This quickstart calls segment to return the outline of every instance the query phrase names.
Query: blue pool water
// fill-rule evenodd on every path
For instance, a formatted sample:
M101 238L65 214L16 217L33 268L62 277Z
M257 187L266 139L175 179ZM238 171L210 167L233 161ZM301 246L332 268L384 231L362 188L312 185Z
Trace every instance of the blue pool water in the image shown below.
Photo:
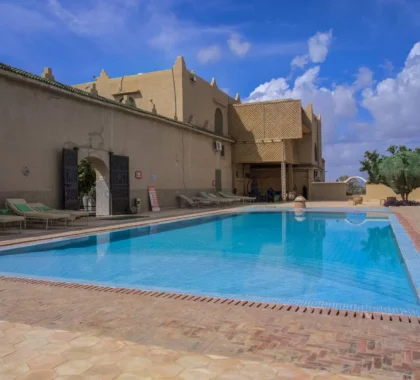
M367 310L384 307L399 308L418 308L418 301L388 219L367 218L365 214L310 212L298 217L293 212L250 212L194 219L41 244L0 251L0 274L6 275L100 284L133 288L166 290L192 294L207 295L273 302L307 304L315 303L368 305Z

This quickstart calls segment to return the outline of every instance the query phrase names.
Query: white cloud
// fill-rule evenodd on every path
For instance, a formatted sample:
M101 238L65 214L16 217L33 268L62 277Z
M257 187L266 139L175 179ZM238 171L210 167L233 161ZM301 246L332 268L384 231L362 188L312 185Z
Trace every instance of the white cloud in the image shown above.
M391 61L386 59L383 64L380 64L379 67L383 69L385 74L386 75L390 76L392 75L394 70L394 66L392 62Z
M197 52L197 57L198 61L202 64L206 64L210 62L214 62L219 60L221 57L221 50L219 46L217 45L212 45L205 48L199 50L198 54Z
M372 86L374 82L373 79L373 72L368 68L363 66L359 68L358 73L354 76L356 76L356 80L353 84L355 90L359 90L368 87Z
M183 55L190 64L194 64L199 50L211 45L219 45L222 51L228 50L236 56L261 60L265 56L295 55L302 50L304 41L276 41L269 43L258 41L254 43L244 39L240 32L250 24L212 24L198 23L191 13L185 11L184 6L194 7L197 12L207 12L211 9L216 11L217 7L213 2L199 7L194 0L161 0L157 1L131 0L94 0L80 1L52 0L21 0L0 0L0 12L2 19L0 30L8 33L7 41L1 43L1 48L5 54L18 48L22 51L26 41L23 34L37 33L31 39L42 38L42 33L49 33L51 38L72 43L70 33L86 40L93 40L103 51L121 54L132 59L142 59L156 53L162 53L172 61L175 56ZM223 4L224 9L230 7L222 0L215 0ZM230 6L232 11L243 6ZM80 46L80 51L88 48Z
M43 12L56 24L59 32L68 31L81 37L98 40L108 49L129 51L131 55L135 53L143 53L149 48L163 52L172 58L180 54L190 57L196 56L198 50L203 49L199 56L205 57L206 46L223 43L227 38L235 33L236 27L229 25L210 26L199 24L191 19L178 17L177 8L181 3L170 0L162 0L158 2L147 2L140 0L94 0L76 3L63 0L45 0L47 7L43 8L39 6L35 7Z
M340 175L360 175L359 168L360 170L360 164L359 162L363 157L365 150L372 150L372 143L360 141L356 143L338 142L327 144L323 144L323 154L326 160L327 173L326 174L326 180L335 182ZM367 174L360 174L365 177Z
M59 20L72 32L79 35L94 37L104 37L116 34L125 29L126 22L129 17L131 8L135 6L135 2L130 0L119 0L112 2L101 0L96 1L90 4L88 3L81 7L73 8L65 7L57 0L48 0L48 8L55 17Z
M362 105L370 111L375 120L376 132L376 137L386 139L398 137L410 138L419 140L418 100L420 99L420 41L413 46L408 56L403 69L395 78L387 78L379 83L372 89L366 89L363 93Z
M274 78L269 81L262 84L255 88L251 93L247 101L264 101L277 99L281 98L282 94L284 94L286 90L288 90L289 86L285 78L280 78L274 79Z
M334 111L338 118L351 118L357 115L357 106L356 101L354 96L354 92L352 88L346 85L336 85L331 92L332 98L333 96L335 106Z
M303 68L308 64L309 60L309 56L306 54L304 55L297 56L292 60L291 65L292 67L296 67Z
M324 145L324 153L326 157L328 169L335 174L340 173L350 173L356 173L360 167L359 162L366 150L377 149L382 152L390 145L406 145L410 147L419 147L420 143L418 115L418 100L420 96L420 42L413 46L407 57L404 67L396 76L387 78L377 83L373 83L373 79L367 70L359 70L355 82L352 87L354 91L362 86L368 86L363 90L360 106L365 108L372 114L373 122L357 123L349 122L348 131L342 142L336 140Z
M245 41L241 42L241 36L235 33L231 35L227 42L230 50L233 54L234 54L238 56L243 57L247 54L251 47L250 43Z
M313 36L309 38L307 42L308 50L308 54L299 55L294 58L291 63L292 68L300 67L299 68L303 69L310 61L314 63L320 63L325 61L327 55L332 41L332 30L329 31L322 33L323 32L318 32Z
M11 31L21 33L32 33L35 31L43 31L51 29L55 27L55 23L51 20L43 13L36 9L28 9L22 6L16 4L0 3L0 12L1 16L0 30Z
M332 40L332 30L323 33L318 32L312 37L308 41L308 47L310 60L314 63L319 63L324 62L328 53Z
M0 33L3 37L0 41L0 54L3 61L29 62L28 57L34 57L41 53L37 44L32 43L35 37L39 40L47 40L54 44L62 42L57 37L59 30L59 25L41 9L27 7L26 4L12 4L0 1Z
M417 60L420 56L420 42L417 42L413 47L408 56L406 63L411 64L413 63L413 60Z
M149 45L155 48L162 50L173 56L179 55L180 51L195 51L208 41L214 42L215 39L223 39L232 33L233 28L229 26L207 27L202 25L198 25L192 22L181 20L174 14L170 12L165 12L160 8L155 9L151 6L149 20L145 23L143 33Z

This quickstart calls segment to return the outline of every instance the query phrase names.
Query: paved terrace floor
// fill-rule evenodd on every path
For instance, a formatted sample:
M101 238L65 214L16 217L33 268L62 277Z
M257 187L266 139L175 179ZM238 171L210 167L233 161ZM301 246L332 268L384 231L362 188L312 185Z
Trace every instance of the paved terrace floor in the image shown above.
M99 335L86 335L76 332L48 329L23 324L0 321L0 339L6 342L0 348L0 353L3 357L0 361L0 375L2 379L48 380L53 379L141 380L166 379L201 380L211 379L230 380L271 379L327 379L331 377L327 371L298 368L292 365L283 363L263 363L256 361L226 357L220 355L200 354L148 345L140 345L128 340L116 339ZM335 379L355 379L351 376L335 377Z
M330 315L320 314L318 310L299 308L261 308L221 303L137 294L127 294L78 288L68 288L0 279L0 319L8 322L0 323L0 379L7 379L164 379L291 379L352 379L360 377L383 379L420 379L420 324L418 319L401 319L368 315L331 312ZM397 209L412 237L419 233L420 220L416 208ZM333 207L348 207L348 205L333 203ZM327 204L316 203L315 207L327 207Z

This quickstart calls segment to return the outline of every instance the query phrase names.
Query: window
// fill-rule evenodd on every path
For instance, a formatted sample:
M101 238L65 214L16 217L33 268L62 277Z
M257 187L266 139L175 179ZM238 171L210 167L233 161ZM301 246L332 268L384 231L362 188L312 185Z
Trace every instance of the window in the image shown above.
M317 143L314 143L314 149L315 161L319 162L318 161L318 152Z
M128 105L132 107L136 107L136 105L135 101L132 97L128 97L127 104Z
M219 107L217 108L215 112L215 118L214 122L215 128L215 133L221 135L223 135L223 114Z
M222 157L226 156L225 155L225 147L226 146L222 145L221 154Z
M132 107L136 107L136 105L135 101L132 97L128 96L130 97L123 96L118 100L119 102L120 103L128 105Z

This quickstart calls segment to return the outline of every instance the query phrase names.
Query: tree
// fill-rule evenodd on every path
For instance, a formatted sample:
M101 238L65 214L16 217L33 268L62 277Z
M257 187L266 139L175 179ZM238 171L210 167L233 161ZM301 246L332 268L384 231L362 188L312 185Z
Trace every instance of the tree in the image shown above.
M368 182L374 184L384 183L383 182L380 176L379 169L379 165L383 158L388 157L379 154L376 150L372 151L366 151L364 155L364 160L360 161L361 167L359 170L362 172L368 172ZM412 152L420 154L420 148L412 149L408 148L404 145L397 146L392 144L387 150L392 156L399 153L408 152Z
M340 176L337 180L337 182L343 182L347 180L349 178L351 178L347 175L344 175Z
M82 195L88 195L95 188L96 178L96 174L93 166L91 162L87 159L83 159L80 163L78 169L78 183L79 193Z
M410 193L417 188L420 187L420 155L417 151L417 149L414 151L410 149L398 149L398 151L390 156L382 157L378 166L379 170L379 177L381 178L381 182L392 188L395 193L401 195L403 201L407 201Z
M365 183L361 180L357 178L351 178L347 183L347 189L346 191L348 195L365 194L366 192L366 190Z
M400 146L392 145L386 150L389 152L393 155L398 153L401 152L412 151L412 149L410 149L403 145ZM416 151L418 149L417 147Z
M363 172L367 172L368 176L368 182L374 184L379 184L380 182L379 168L379 164L383 156L382 156L375 150L372 152L366 151L364 155L364 160L360 161L361 166L360 171Z

